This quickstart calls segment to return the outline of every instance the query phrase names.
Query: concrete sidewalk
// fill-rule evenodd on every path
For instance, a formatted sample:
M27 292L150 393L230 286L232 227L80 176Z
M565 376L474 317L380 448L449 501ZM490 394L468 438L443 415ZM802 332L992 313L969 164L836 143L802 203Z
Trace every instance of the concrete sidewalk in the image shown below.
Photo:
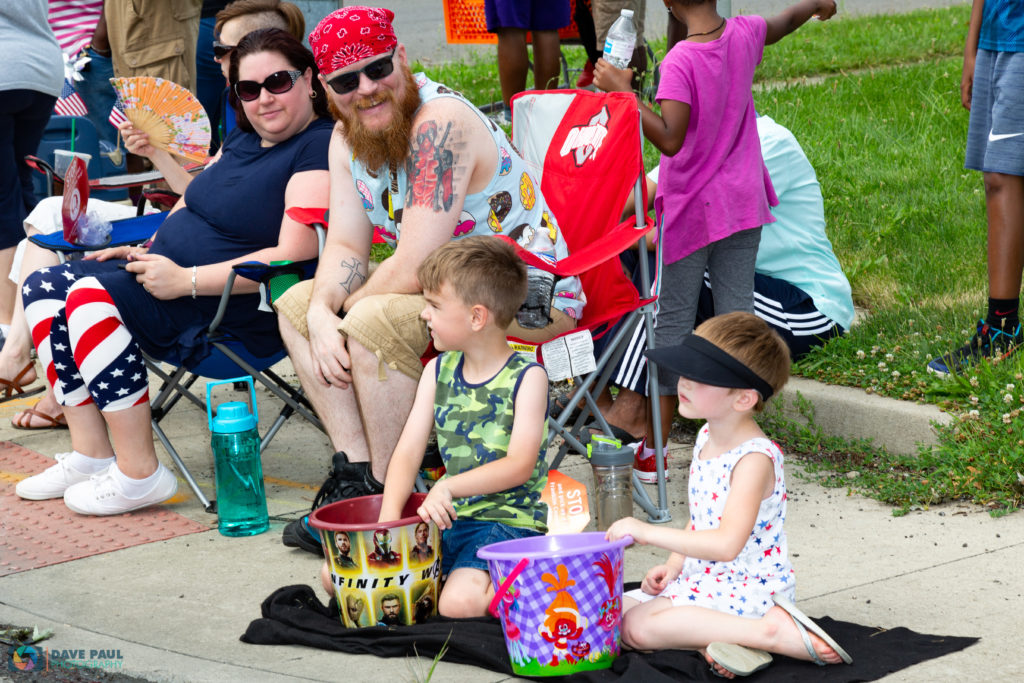
M0 623L55 629L55 637L38 645L52 649L121 650L124 673L155 681L219 681L336 680L342 677L354 680L416 680L409 666L430 664L347 655L300 647L249 646L237 640L250 621L259 616L259 603L277 587L298 582L317 586L320 559L280 545L283 524L306 510L325 474L331 449L323 435L293 420L277 437L263 460L273 521L270 533L248 538L225 538L189 492L169 508L211 527L209 531L111 552L4 577L0 597ZM799 578L798 601L806 613L886 628L902 626L925 633L982 637L979 643L959 653L903 670L886 680L901 681L967 680L981 673L1002 681L1024 676L1024 656L1008 636L1017 633L1024 571L1024 514L994 519L975 506L953 505L893 518L890 507L801 479L800 467L789 463L789 544ZM178 406L181 412L166 421L168 431L206 490L211 492L212 462L204 415L192 406ZM7 418L15 406L5 403L0 418L0 437L49 455L69 448L67 431L24 432L12 429ZM669 490L674 525L685 521L684 491L690 444L673 444ZM486 682L508 678L490 671L440 662L434 680ZM626 580L638 580L661 553L634 546L626 552ZM590 466L572 455L562 470L590 484ZM265 420L272 401L261 391L259 399ZM816 401L827 404L828 390Z

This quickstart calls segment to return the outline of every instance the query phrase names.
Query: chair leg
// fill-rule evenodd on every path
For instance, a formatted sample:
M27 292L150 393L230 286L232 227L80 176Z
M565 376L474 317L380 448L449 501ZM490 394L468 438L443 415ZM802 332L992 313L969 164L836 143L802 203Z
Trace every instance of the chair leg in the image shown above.
M203 506L205 511L212 514L216 514L216 500L212 501L207 498L200 488L189 470L182 460L176 449L175 449L155 418L151 421L153 430L164 447L174 462L179 472L185 479L191 489Z

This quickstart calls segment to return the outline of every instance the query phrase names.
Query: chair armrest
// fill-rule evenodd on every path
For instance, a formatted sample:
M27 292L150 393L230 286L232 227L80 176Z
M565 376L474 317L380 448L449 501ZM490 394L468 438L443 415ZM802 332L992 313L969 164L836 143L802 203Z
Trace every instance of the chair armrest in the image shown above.
M163 213L156 213L142 216L113 221L110 242L104 247L111 247L140 244L144 243L152 237L169 214ZM61 230L53 233L31 235L29 241L48 250L63 253L93 251L98 247L69 243L65 240Z

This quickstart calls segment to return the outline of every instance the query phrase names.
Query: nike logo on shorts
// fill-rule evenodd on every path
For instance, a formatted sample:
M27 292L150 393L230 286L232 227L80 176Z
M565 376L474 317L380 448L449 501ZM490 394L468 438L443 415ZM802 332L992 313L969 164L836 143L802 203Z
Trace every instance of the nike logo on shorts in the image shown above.
M1011 134L996 134L990 130L988 138L990 142L992 142L1024 135L1024 132Z

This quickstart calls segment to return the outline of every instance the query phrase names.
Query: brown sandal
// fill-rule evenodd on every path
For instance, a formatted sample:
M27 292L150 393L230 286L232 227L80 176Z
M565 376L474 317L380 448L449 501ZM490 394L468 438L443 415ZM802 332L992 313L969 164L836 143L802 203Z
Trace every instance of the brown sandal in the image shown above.
M28 364L20 371L16 377L11 380L0 378L0 388L3 392L3 396L0 399L0 404L12 399L30 396L42 392L45 387L39 387L32 389L26 390L21 383L22 378L30 371L34 368L34 361L30 360Z
M67 429L67 422L63 413L55 417L33 409L39 402L38 400L33 407L24 408L18 415L12 417L11 424L15 429L24 430ZM47 423L40 426L32 426L32 417L36 417Z

